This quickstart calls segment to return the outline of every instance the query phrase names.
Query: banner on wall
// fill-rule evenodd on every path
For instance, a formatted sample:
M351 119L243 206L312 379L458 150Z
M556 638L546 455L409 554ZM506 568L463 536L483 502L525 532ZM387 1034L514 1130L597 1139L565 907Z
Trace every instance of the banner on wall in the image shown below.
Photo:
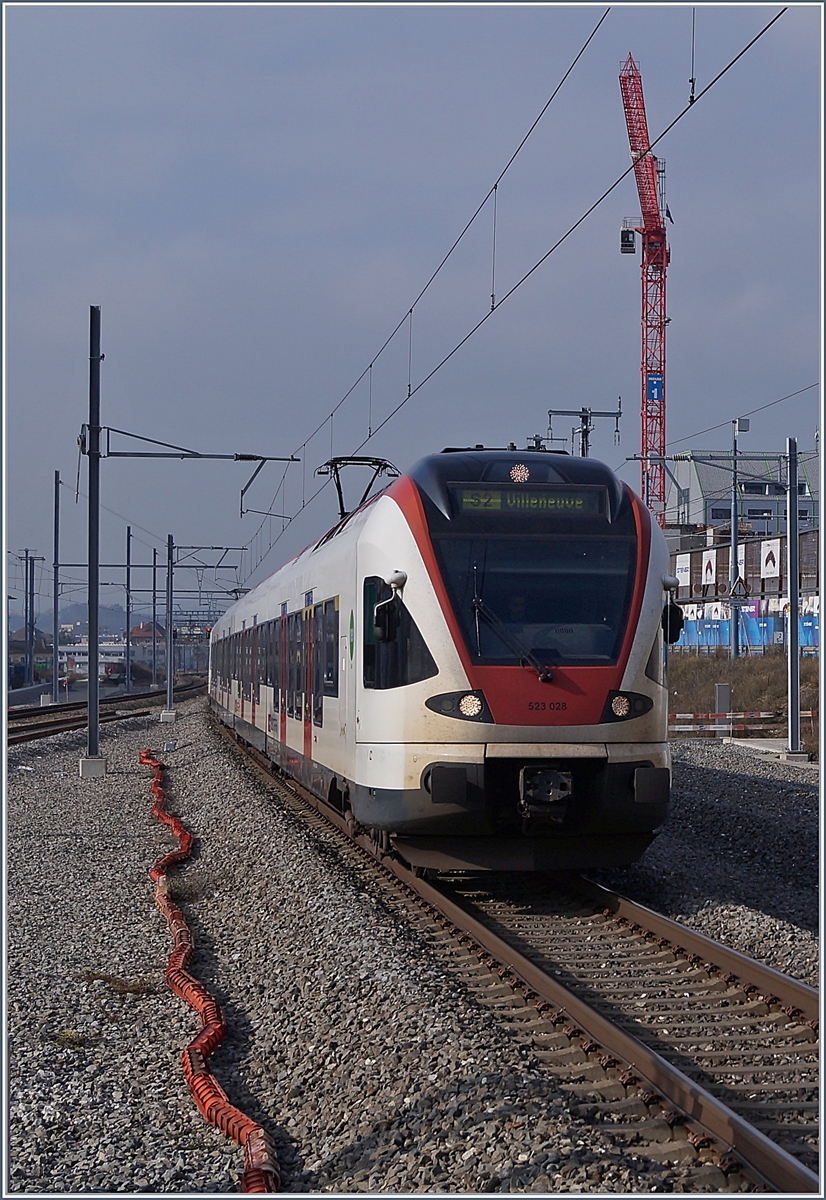
M717 575L717 549L707 549L703 551L702 582L704 586L716 584Z
M691 580L691 555L687 553L676 555L675 575L679 582L679 587L689 588Z
M781 550L781 538L761 541L761 579L780 578Z

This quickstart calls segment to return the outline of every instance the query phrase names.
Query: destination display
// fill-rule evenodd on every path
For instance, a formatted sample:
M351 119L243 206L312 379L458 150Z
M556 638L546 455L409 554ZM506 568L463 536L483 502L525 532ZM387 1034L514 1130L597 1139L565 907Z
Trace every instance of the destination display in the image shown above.
M606 489L598 486L585 487L545 486L499 486L459 485L451 489L457 511L463 515L468 514L543 515L551 517L593 517L606 515Z

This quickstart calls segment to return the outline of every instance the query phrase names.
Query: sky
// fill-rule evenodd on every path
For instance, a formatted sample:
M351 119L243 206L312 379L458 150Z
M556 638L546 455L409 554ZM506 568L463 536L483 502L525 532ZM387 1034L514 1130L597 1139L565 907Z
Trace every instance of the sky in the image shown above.
M102 309L101 421L104 426L209 454L297 455L299 464L266 463L243 499L246 508L294 516L291 522L240 510L240 493L254 469L250 462L106 457L101 464L103 603L123 603L126 527L131 525L134 603L146 606L153 547L162 561L169 533L177 546L245 547L239 572L181 572L175 581L222 608L228 587L257 582L335 523L337 501L314 472L333 454L381 455L402 470L447 445L503 445L548 433L548 409L623 410L617 447L613 420L597 420L591 451L638 489L640 433L640 259L619 253L619 226L640 211L632 173L519 286L515 286L625 171L631 161L617 73L630 52L640 67L651 140L687 107L693 56L697 100L654 150L667 163L668 239L667 452L730 447L731 419L757 410L739 449L783 451L789 435L813 450L819 421L822 306L822 5L794 4L707 93L699 94L780 10L781 5L613 6L497 187L495 220L491 198L423 296L423 288L478 208L606 11L592 5L5 5L5 550L10 610L21 612L21 552L37 555L38 612L51 610L54 477L60 471L61 563L85 561L87 461L79 461L77 435L88 418L89 309ZM68 565L61 573L65 603L83 599L83 571ZM112 434L111 450L162 450ZM488 319L427 382L422 382L487 313ZM366 480L353 468L346 499L356 501ZM569 439L575 419L557 417L552 434Z

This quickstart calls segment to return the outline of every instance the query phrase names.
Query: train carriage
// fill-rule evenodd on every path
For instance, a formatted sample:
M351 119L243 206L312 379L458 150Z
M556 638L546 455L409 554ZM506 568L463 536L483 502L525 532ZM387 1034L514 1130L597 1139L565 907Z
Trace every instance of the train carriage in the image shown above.
M667 815L670 780L663 640L664 602L672 585L664 537L639 499L602 464L546 450L449 450L429 457L364 504L228 610L211 634L210 700L221 719L287 773L416 867L443 870L575 869L636 861Z

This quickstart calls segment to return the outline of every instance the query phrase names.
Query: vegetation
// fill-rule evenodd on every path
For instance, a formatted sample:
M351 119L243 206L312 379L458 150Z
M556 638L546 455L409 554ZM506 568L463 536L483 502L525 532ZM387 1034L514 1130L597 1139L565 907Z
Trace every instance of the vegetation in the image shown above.
M726 649L710 655L694 655L686 652L668 653L669 712L705 713L714 711L715 684L729 684L731 689L731 712L775 712L780 714L778 725L766 727L765 736L783 736L787 711L787 659L782 649L771 649L764 655L747 655L731 660ZM800 711L816 711L818 706L819 658L808 656L801 659L800 672ZM805 750L812 755L817 751L818 718L801 718L801 741ZM748 731L753 738L761 736L760 730Z

